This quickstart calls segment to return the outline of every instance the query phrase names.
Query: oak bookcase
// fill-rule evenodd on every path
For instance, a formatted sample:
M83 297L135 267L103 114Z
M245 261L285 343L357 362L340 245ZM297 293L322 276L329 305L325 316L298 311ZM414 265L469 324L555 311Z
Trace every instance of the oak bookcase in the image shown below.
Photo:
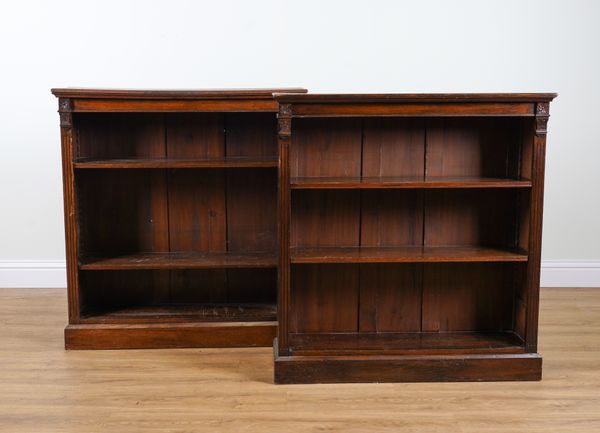
M539 283L546 123L553 94L357 95L277 94L279 131L279 325L275 347L275 383L520 380L540 380L542 361L537 349Z
M211 91L148 91L73 89L52 90L59 99L63 168L69 309L69 323L65 331L65 346L70 349L102 349L192 347L271 346L276 329L277 261L277 104L271 95L276 89ZM305 92L301 89L278 89L287 92Z

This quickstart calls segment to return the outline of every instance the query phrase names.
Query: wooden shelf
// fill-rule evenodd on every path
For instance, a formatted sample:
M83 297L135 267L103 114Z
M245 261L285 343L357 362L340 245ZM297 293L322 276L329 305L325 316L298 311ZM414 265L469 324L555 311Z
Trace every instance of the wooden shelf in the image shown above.
M404 189L472 188L531 188L532 184L530 180L478 177L431 177L427 178L419 177L297 177L291 179L291 189Z
M145 253L127 254L110 257L86 257L81 260L79 266L80 270L125 270L148 269L199 269L222 268L269 268L276 267L276 255L271 253L187 253Z
M272 303L228 303L226 304L183 304L139 306L116 309L102 312L93 312L82 316L82 323L163 323L186 322L215 322L276 321L276 305Z
M193 159L172 159L168 158L164 159L156 158L122 159L84 159L76 161L73 166L77 169L136 169L201 168L278 168L278 161L276 157L253 158L241 157L227 157L225 158Z
M296 264L309 263L400 263L423 262L519 262L528 260L527 252L516 250L481 247L413 247L347 247L291 248L291 262Z
M423 333L418 332L408 333L395 333L344 333L290 334L290 345L293 355L359 355L364 354L373 355L410 354L457 353L524 353L524 345L522 339L512 332L473 332Z

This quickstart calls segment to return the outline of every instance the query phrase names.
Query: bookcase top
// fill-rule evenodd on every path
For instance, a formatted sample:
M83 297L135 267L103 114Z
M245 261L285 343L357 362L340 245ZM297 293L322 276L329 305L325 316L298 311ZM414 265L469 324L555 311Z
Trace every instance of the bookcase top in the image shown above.
M373 102L549 102L554 99L557 95L556 93L441 93L437 94L433 93L407 94L303 94L282 93L278 92L274 96L278 102L291 103L350 103Z
M287 94L306 93L307 89L299 88L248 89L112 89L66 87L68 88L55 88L51 89L52 94L58 97L65 98L96 98L100 99L105 98L148 99L239 99L243 98L262 99L272 99L274 93L283 93Z

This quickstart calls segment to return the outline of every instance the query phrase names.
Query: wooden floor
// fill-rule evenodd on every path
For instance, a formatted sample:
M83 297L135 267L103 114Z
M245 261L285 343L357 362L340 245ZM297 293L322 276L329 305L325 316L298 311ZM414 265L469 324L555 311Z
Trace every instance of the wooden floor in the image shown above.
M270 349L107 351L63 351L63 330L66 320L66 294L64 290L32 289L0 289L0 432L180 432L203 431L210 432L273 431L286 433L312 431L375 432L385 431L434 432L600 432L600 289L543 289L541 306L540 351L544 358L544 377L543 382L497 383L311 385L275 386L272 381L272 353Z

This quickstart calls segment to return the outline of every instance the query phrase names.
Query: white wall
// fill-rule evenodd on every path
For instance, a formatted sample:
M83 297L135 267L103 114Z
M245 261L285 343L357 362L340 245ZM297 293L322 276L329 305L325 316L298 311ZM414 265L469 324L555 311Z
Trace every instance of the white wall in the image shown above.
M17 266L37 260L51 263L64 257L58 116L56 101L48 89L63 86L182 88L304 86L315 92L516 92L554 91L560 94L550 109L543 258L549 263L571 261L600 264L600 149L597 112L600 99L600 1L374 1L179 1L3 1L0 5L0 70L2 100L0 104L0 204L0 262L19 261Z

